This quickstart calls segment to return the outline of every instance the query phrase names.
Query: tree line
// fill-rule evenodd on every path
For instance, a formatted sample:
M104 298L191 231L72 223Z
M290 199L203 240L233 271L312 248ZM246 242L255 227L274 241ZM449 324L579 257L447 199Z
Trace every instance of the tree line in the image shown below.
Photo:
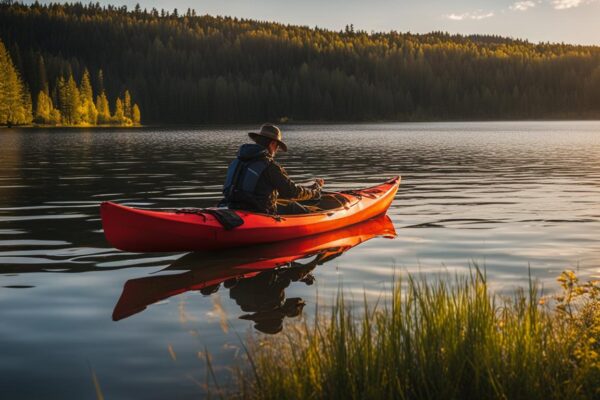
M275 121L281 119L301 121L339 121L546 118L591 118L600 116L600 47L530 42L494 36L465 36L436 32L424 34L355 31L352 26L336 31L235 18L200 15L190 8L184 12L122 7L75 3L70 4L26 5L4 1L0 6L0 36L7 44L26 85L35 93L43 92L44 82L38 70L43 62L47 80L58 83L63 76L67 85L71 76L82 83L87 68L93 85L115 99L128 88L144 113L144 123L217 123ZM111 78L101 83L100 70Z
M132 125L139 125L141 121L141 114L138 104L132 104L130 92L126 90L123 99L117 97L114 107L114 114L111 114L108 98L103 90L94 98L89 72L85 69L79 86L75 81L71 73L66 80L62 75L58 77L51 93L41 57L38 71L41 87L37 96L35 111L33 111L32 98L27 85L16 68L2 40L0 40L0 125L26 125L33 123L44 125L76 126L115 125L127 126ZM100 72L99 82L103 81L102 69Z
M94 92L92 88L89 72L85 68L79 86L71 73L66 80L60 75L50 95L47 84L44 84L38 95L34 122L47 125L88 126L113 124L122 126L139 125L141 121L141 114L138 104L132 104L131 95L126 89L123 98L117 97L114 104L114 113L111 114L111 109L105 92L100 84L99 94L94 97ZM100 69L98 81L103 83L103 73ZM53 107L56 102L60 105L59 109ZM40 63L43 64L43 58L40 58ZM39 72L44 72L42 67Z

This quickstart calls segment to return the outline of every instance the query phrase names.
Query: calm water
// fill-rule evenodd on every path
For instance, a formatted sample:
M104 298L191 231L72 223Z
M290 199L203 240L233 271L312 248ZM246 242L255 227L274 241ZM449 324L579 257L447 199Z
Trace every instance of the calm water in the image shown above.
M207 375L202 353L208 348L220 378L227 384L228 368L240 353L239 340L254 331L255 322L238 317L255 318L258 329L276 331L303 317L310 318L316 302L330 302L341 281L349 291L375 299L384 293L395 271L421 272L428 275L467 270L471 261L485 265L490 282L499 290L507 291L526 283L528 268L551 291L555 277L564 267L578 268L582 275L600 277L600 122L508 122L504 123L398 124L306 126L287 127L285 134L291 151L278 157L289 173L300 182L322 176L330 189L359 188L401 173L403 181L389 214L398 236L394 239L372 237L388 232L381 226L315 239L315 249L330 249L337 239L349 246L365 241L346 252L318 253L300 260L305 242L270 248L259 254L234 252L209 257L179 254L134 254L115 251L104 241L98 211L100 201L111 200L148 208L200 207L213 205L218 199L227 164L240 142L244 142L246 129L83 131L0 131L0 398L95 398L92 369L96 374L107 399L202 398ZM234 275L236 266L261 260L256 265L273 266L273 257L284 255L297 269L266 273L216 289L214 284ZM294 317L305 302L303 316Z

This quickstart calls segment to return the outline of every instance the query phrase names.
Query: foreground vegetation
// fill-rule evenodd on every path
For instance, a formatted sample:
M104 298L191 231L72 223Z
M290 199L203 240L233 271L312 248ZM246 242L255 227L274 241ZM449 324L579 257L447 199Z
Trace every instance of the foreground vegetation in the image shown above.
M533 286L508 298L490 294L484 277L477 272L465 279L457 279L452 285L442 281L430 282L411 278L395 283L392 299L358 314L344 304L344 299L341 295L329 318L317 317L317 323L300 325L285 336L257 339L248 346L249 368L239 372L239 393L242 398L283 399L332 398L341 399L583 399L600 398L600 286L597 282L580 283L572 272L565 272L558 278L565 293L550 299L539 298L540 292Z
M323 29L225 17L200 16L193 10L164 10L83 4L21 4L5 1L0 4L0 35L33 95L33 103L47 81L53 89L61 76L67 82L71 74L78 83L87 67L95 88L105 87L108 98L121 97L127 87L142 111L145 123L212 123L272 121L285 117L298 121L343 121L434 119L487 119L600 117L600 47L542 43L538 44L494 36L461 36L437 32L420 35L400 32L372 33L354 30L352 26L340 32ZM100 70L104 71L106 82L101 83ZM40 65L44 66L45 75L40 73Z

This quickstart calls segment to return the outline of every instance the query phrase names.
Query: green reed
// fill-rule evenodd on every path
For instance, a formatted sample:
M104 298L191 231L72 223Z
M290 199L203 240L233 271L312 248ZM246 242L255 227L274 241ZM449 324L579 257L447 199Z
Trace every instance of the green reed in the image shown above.
M244 398L271 399L568 399L600 398L600 287L596 281L582 284L569 271L561 275L564 296L549 299L540 297L540 291L534 283L508 297L491 294L484 276L477 269L469 275L448 280L430 281L412 276L394 281L392 298L372 307L366 302L359 312L347 305L341 290L334 306L324 316L321 310L312 323L304 322L287 327L286 333L275 337L254 337L247 347L247 367L238 369L238 396Z

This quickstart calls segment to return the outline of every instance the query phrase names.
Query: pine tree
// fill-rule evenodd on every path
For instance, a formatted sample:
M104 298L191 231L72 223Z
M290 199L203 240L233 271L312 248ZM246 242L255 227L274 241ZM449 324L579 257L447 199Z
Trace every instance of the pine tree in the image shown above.
M81 122L85 124L96 125L98 117L98 112L93 100L93 92L90 80L89 73L87 69L85 69L82 78L80 89L80 106Z
M38 93L41 89L49 95L50 93L50 89L48 85L48 77L46 73L46 65L44 61L44 57L39 54L35 55L30 55L27 59L28 61L31 60L32 65L27 65L30 69L30 77L29 86L31 90L31 93ZM36 102L35 104L37 108L37 95L36 98L35 96ZM35 57L35 63L33 66L33 60Z
M111 123L111 118L109 104L108 100L105 93L101 91L101 94L96 97L96 108L98 112L98 116L97 121L98 124L107 124Z
M59 125L61 122L61 115L59 110L55 108L53 108L50 114L50 118L49 123L53 125Z
M80 123L82 115L79 90L72 74L71 74L66 82L61 76L58 84L59 86L60 110L62 117L62 123L66 125L76 125Z
M40 91L37 98L37 102L35 116L34 120L36 123L47 124L50 117L50 105L51 99L43 92L45 91Z
M132 119L132 107L131 98L130 94L128 90L126 90L124 96L124 105L123 103L124 111L124 116L127 118Z
M85 69L82 78L80 88L80 95L82 100L87 99L92 99L93 97L93 92L91 84L90 79L89 73L87 69Z
M140 125L141 123L141 113L139 108L137 104L134 104L132 112L132 121L134 125Z
M124 109L122 100L119 98L117 98L115 104L115 112L112 118L113 123L118 124L120 125L125 123Z
M58 105L59 110L61 114L61 123L66 123L66 116L67 112L66 108L68 95L67 94L66 82L62 76L60 76L57 81L55 87L53 91L55 94L55 100Z
M68 92L69 97L68 98L69 108L71 112L70 118L71 124L76 125L80 123L82 115L81 108L80 103L81 105L79 89L72 75L70 75L67 82Z
M54 108L51 98L43 90L39 92L37 99L37 104L35 116L35 122L42 124L56 125L60 123L60 112Z
M18 72L14 66L7 50L2 41L0 39L0 124L11 126L18 124L26 124L32 122L31 103L31 97Z
M85 99L82 104L81 109L81 116L82 114L81 122L91 125L96 125L98 118L98 113L96 107L94 103L91 99Z

